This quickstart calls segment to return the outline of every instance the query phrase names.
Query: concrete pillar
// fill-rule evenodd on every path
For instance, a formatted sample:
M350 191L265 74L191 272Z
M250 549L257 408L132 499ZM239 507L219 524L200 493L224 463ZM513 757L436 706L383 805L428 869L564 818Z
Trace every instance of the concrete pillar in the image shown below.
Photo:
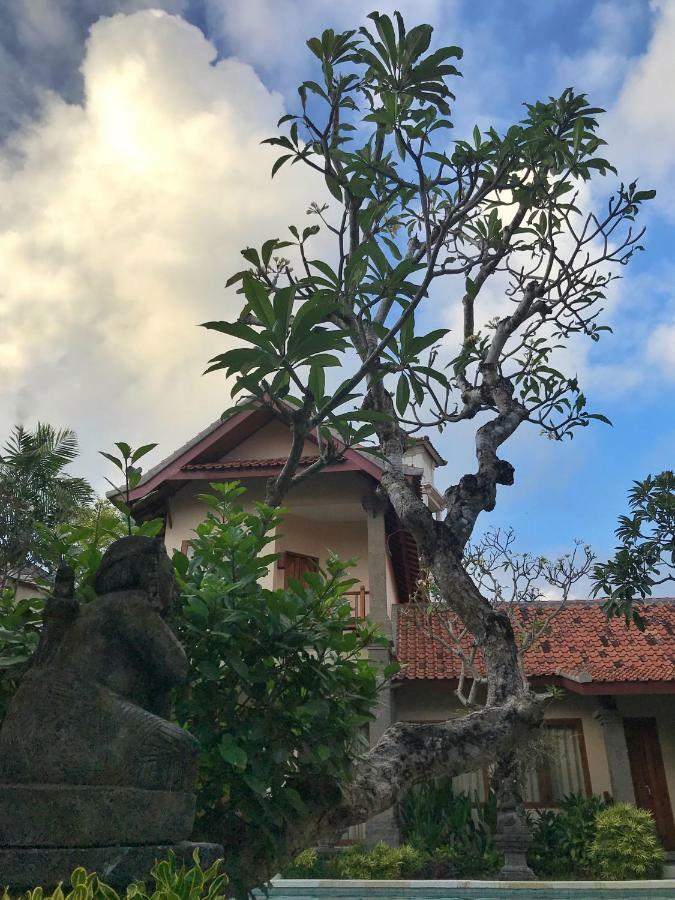
M387 549L384 513L386 508L385 504L373 495L363 499L363 506L367 514L369 598L369 616L380 628L391 641L392 626L387 607ZM399 835L393 808L369 820L366 826L366 842L370 847L382 840L393 847L399 844ZM374 720L369 725L369 742L372 747L394 720L393 705L393 693L390 687L386 687L380 692ZM372 664L378 668L383 668L390 661L390 652L388 648L372 645L369 649L369 658Z
M387 567L387 552L385 522L385 504L375 496L371 495L363 499L362 504L367 516L368 563L369 583L369 617L380 625L387 635L391 638L391 621L388 614L387 603L386 577Z
M635 804L635 795L622 717L613 700L603 698L600 708L594 713L594 717L598 720L602 727L608 763L613 798L615 802L624 802Z

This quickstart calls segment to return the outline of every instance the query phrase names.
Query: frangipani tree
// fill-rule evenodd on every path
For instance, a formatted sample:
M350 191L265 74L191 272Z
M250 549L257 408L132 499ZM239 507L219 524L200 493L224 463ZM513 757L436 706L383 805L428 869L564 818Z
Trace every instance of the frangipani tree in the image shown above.
M272 169L295 164L321 174L331 198L310 207L316 223L242 252L249 267L229 279L244 297L237 321L204 323L238 344L212 359L209 371L223 371L233 379L233 396L272 408L290 427L293 445L281 473L267 484L267 503L278 506L292 488L340 457L348 447L369 445L385 466L380 488L416 541L423 568L430 573L442 598L475 637L486 661L487 706L465 718L438 724L395 724L365 758L347 786L306 785L303 795L311 805L311 829L299 822L298 833L334 832L387 808L413 783L442 773L450 775L486 764L512 747L542 718L541 703L524 682L510 618L496 610L468 573L463 555L480 514L495 507L498 486L513 485L514 469L501 450L518 429L531 426L557 441L603 417L589 412L575 374L556 361L570 341L598 340L607 329L600 316L609 285L638 249L642 232L633 225L640 207L654 193L618 183L601 210L586 209L579 198L587 181L616 172L602 155L597 116L584 95L567 88L560 97L526 105L524 118L503 132L475 128L469 140L451 140L453 93L462 52L457 46L431 50L432 27L422 24L407 31L402 19L373 13L369 27L337 34L330 30L307 42L317 61L317 76L298 87L298 110L279 120L284 131L267 142L281 151ZM444 491L444 517L436 519L406 479L401 461L409 438L423 429L450 429L466 421L474 424L476 467ZM422 327L422 321L440 320L455 303L462 331ZM310 432L318 437L319 459L299 472L303 443ZM485 322L486 297L497 298L498 313Z

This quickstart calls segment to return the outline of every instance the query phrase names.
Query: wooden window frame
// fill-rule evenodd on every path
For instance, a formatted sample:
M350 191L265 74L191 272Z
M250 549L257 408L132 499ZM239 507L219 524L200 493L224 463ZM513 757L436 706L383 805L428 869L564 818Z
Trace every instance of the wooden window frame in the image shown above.
M286 572L290 558L301 560L309 561L313 564L313 568L309 568L308 571L317 571L320 566L320 562L319 557L290 550L284 550L277 560L276 567L284 572L284 587L287 587L287 583L288 577Z
M577 735L584 791L585 796L592 796L592 788L582 718L578 717L562 717L545 719L542 724L542 728L551 727L572 727ZM539 786L539 793L541 797L546 798L536 801L525 801L524 806L528 809L552 809L561 808L563 800L552 798L551 773L547 766L537 767L536 774Z

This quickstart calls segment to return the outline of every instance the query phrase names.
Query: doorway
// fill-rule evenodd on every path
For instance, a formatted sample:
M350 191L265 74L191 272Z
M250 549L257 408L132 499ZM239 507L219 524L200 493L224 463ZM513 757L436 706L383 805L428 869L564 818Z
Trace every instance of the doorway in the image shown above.
M624 727L637 806L652 812L660 838L666 850L675 849L675 828L658 733L656 718L624 718Z

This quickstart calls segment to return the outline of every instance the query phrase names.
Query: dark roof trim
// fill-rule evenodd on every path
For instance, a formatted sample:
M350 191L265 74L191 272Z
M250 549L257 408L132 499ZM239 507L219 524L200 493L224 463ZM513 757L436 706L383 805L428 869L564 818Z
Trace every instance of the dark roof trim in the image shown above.
M218 450L220 444L229 445L223 452L233 449L243 440L276 418L268 409L256 408L236 413L226 420L213 423L145 474L138 486L130 494L130 499L136 502L168 482L196 480L208 477L208 470L200 466L214 463L213 456ZM322 471L359 471L379 482L382 474L382 467L371 455L355 449L344 449L344 462L332 464ZM252 466L241 466L227 470L228 477L250 477ZM257 477L277 474L277 461L273 460L272 465L254 470ZM316 435L310 433L308 440L318 446ZM107 496L115 496L115 492L110 492ZM340 448L340 443L336 438L336 445ZM237 439L239 430L243 434Z

